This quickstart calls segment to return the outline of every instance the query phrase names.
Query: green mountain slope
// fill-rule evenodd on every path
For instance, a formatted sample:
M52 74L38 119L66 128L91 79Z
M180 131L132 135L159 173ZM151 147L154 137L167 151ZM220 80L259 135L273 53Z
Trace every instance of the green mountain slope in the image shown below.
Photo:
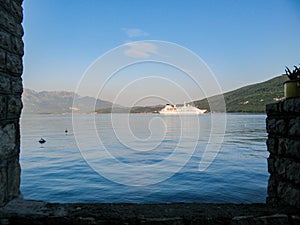
M283 83L288 79L286 75L282 75L274 78L267 81L243 87L236 90L224 93L224 97L226 105L226 112L265 112L265 105L271 103L275 102L279 100L284 96L283 89ZM209 109L208 99L201 99L203 100L194 101L193 103L196 107ZM210 101L214 103L214 97L209 97Z

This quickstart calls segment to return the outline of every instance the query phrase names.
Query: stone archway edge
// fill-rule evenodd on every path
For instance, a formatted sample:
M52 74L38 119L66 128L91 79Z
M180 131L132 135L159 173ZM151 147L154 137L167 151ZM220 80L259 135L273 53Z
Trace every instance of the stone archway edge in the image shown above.
M0 208L0 224L92 224L231 224L235 225L252 224L300 224L299 204L300 200L300 157L299 153L300 139L300 99L289 99L267 106L267 130L269 134L267 145L270 155L268 162L268 169L271 175L269 180L268 193L268 204L187 204L180 203L174 204L56 204L20 199L20 166L19 162L20 146L20 130L19 121L22 108L21 95L23 91L22 81L24 45L22 40L23 32L22 24L23 15L22 4L23 0L0 0L0 7L0 144Z

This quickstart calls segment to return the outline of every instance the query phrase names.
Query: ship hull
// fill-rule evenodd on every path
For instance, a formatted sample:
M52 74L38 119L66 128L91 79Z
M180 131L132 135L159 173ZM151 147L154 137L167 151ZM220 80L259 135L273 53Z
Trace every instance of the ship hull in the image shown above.
M200 109L189 105L187 106L186 107L185 103L183 107L177 107L174 105L167 104L164 109L160 110L159 113L163 115L198 115L203 114L208 110L204 109Z
M159 114L166 115L201 115L205 113L207 111L205 110L206 111L196 112L173 112L175 111L171 112L159 112Z

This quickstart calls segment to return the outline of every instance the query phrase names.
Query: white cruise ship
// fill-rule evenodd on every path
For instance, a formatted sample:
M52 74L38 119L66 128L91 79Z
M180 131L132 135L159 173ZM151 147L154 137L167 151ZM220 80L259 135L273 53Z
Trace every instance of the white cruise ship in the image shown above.
M182 106L177 107L176 105L166 104L166 105L163 109L159 111L160 114L167 115L190 115L203 114L208 110L204 109L200 109L195 107L188 104L188 105L185 104Z

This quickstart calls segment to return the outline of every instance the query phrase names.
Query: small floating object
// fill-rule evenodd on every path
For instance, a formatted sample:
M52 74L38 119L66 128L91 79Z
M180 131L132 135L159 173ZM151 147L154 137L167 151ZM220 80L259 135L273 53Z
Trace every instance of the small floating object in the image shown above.
M67 136L68 131L66 128L65 133Z
M42 146L46 141L46 139L45 141L42 137L38 142L41 144L41 148Z

